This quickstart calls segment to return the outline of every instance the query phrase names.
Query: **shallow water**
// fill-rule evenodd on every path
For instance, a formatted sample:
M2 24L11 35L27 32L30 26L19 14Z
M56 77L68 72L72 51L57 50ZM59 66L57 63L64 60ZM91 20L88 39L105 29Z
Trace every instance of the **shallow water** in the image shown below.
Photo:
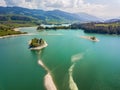
M35 30L35 26L30 28L21 28L21 30L26 31L33 33L31 36L21 36L3 39L0 39L0 90L45 90L44 83L44 76L45 76L47 72L38 64L38 60L41 59L46 66L50 71L58 90L120 90L120 40L120 36L112 35L87 34L80 30L60 30L56 31L54 30L48 31L38 32ZM34 37L41 38L45 39L49 46L39 52L35 51L30 51L28 48L28 41ZM79 37L84 35L93 36L93 35L100 39L100 42L93 42Z

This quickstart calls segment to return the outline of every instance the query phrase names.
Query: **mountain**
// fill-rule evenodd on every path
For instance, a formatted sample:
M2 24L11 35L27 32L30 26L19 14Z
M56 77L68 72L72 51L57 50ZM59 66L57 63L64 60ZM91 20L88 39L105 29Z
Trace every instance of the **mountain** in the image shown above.
M111 19L104 21L107 23L118 23L119 22L120 24L120 17L112 19Z
M34 19L34 21L38 19L36 19L28 16L22 15L17 15L11 14L13 15L0 15L0 21L33 21Z
M16 16L20 17L19 16L23 17L23 16L28 19L29 17L29 19L33 19L36 20L34 19L40 20L45 23L45 22L54 23L64 23L79 22L88 22L99 21L100 19L94 16L84 13L76 13L78 14L74 13L70 13L58 10L47 11L34 9L30 9L19 7L0 7L0 16L2 15L4 16L4 15L8 16L11 15ZM5 17L4 18L0 17L0 20L0 21L6 19Z
M85 13L77 13L78 17L82 19L87 22L92 22L90 21L94 22L98 22L102 21L102 19L92 15Z

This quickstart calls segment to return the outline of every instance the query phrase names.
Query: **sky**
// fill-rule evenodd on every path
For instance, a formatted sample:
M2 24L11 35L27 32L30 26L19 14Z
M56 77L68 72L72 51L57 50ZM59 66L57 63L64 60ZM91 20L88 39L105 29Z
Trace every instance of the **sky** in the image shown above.
M36 9L51 10L58 9L60 10L69 12L74 13L78 13L83 12L94 15L101 18L111 18L120 17L120 0L0 0L0 6L7 6L11 7L16 6L28 8L32 9Z

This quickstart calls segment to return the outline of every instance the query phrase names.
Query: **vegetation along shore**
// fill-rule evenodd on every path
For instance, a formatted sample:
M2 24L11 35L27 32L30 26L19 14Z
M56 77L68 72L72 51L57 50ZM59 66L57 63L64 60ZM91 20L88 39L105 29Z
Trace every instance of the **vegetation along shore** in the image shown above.
M71 25L71 29L80 29L84 30L85 33L92 33L105 34L118 34L119 36L120 32L120 22L115 22L111 23L85 23L79 24L81 23L77 24L79 23L73 24Z
M18 30L20 29L16 28L12 28L8 26L4 25L1 25L0 23L0 38L4 38L12 36L15 36L27 34L27 32L22 32Z
M89 23L75 23L68 26L58 26L48 27L44 27L40 25L37 27L37 30L57 30L62 29L69 30L67 29L77 30L75 29L79 30L82 30L86 33L91 33L106 34L115 34L119 35L120 33L120 22L104 23L106 22L102 23L104 22L95 23L97 22L93 22Z

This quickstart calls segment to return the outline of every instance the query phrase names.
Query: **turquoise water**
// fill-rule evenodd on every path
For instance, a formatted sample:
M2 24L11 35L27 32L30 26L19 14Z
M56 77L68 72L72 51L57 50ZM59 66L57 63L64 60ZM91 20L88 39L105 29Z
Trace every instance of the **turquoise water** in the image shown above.
M45 90L44 83L44 76L45 76L47 72L38 64L38 60L41 59L46 66L50 71L58 90L120 90L120 36L114 35L107 35L91 34L87 34L80 30L59 30L57 31L53 30L49 31L37 32L35 27L30 27L32 28L21 28L21 30L26 31L27 31L33 34L34 35L26 36L12 37L10 38L0 39L0 90ZM48 47L47 47L41 51L41 53L37 51L30 51L28 48L28 41L34 37L41 38L41 37L47 41L48 45ZM79 37L84 35L89 35L87 36L93 35L100 39L100 42L92 42L88 40Z

